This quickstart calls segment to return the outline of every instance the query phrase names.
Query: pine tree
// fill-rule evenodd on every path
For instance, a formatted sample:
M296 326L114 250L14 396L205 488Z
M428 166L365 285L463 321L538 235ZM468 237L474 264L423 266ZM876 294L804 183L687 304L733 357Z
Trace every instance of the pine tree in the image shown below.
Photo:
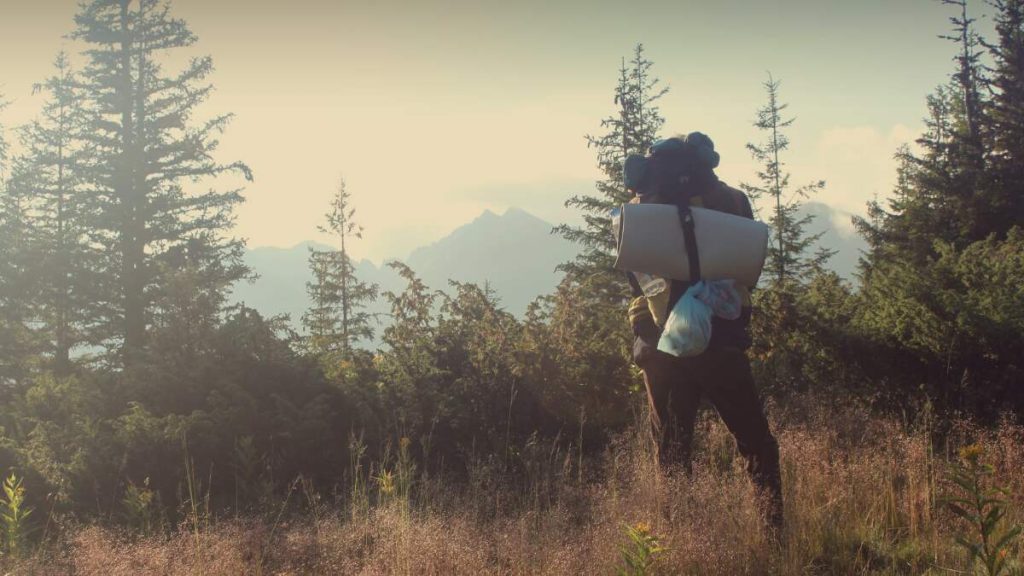
M788 105L779 101L779 82L769 75L768 80L763 84L769 101L758 112L754 126L767 134L762 144L747 143L747 147L753 158L763 165L757 173L759 182L755 185L740 184L754 202L765 197L770 202L771 215L769 219L772 235L766 266L774 276L774 285L784 289L794 284L806 282L809 276L820 269L831 255L830 251L822 249L812 255L807 253L824 233L808 234L805 229L813 222L813 215L800 215L802 200L824 189L824 181L819 181L794 189L790 185L790 175L785 169L783 155L789 148L789 140L784 130L793 124L794 119L783 117Z
M1013 226L1024 224L1024 0L992 0L991 5L997 10L994 19L998 39L993 43L984 43L992 59L991 77L985 81L992 94L986 108L986 119L990 125L989 133L992 180L995 190L986 200L991 216L991 223L987 231L1002 236Z
M951 74L950 105L955 123L947 147L949 172L951 180L949 188L945 191L946 203L952 207L947 225L951 224L958 237L953 240L960 247L987 236L993 217L997 217L993 211L992 182L986 177L988 153L986 143L990 124L986 116L987 102L982 93L983 85L987 83L980 61L980 39L974 28L975 19L969 16L967 0L943 0L944 4L952 6L959 11L948 19L952 25L951 34L939 36L957 44L957 54L953 59L956 64L955 71Z
M23 365L26 349L27 327L25 323L27 314L24 306L25 294L19 279L23 272L24 252L23 248L24 222L22 203L12 187L8 175L9 149L5 134L4 125L0 122L0 388L9 390L24 374ZM0 113L6 108L7 102L0 93Z
M877 266L879 259L894 259L916 267L929 266L937 255L934 248L936 241L949 242L960 249L993 233L1006 234L1012 201L1000 191L1008 178L992 171L992 141L1002 139L993 117L994 109L982 88L991 84L983 73L978 46L986 43L976 34L973 18L968 17L966 0L943 0L959 10L950 19L952 31L939 37L956 43L955 68L949 83L938 87L926 100L925 132L916 141L921 152L913 153L906 147L897 152L899 182L887 210L877 203L869 207L874 223L857 218L856 225L867 237L877 239L864 262L864 266Z
M62 51L55 60L56 73L36 89L49 93L50 98L44 106L41 117L21 129L21 140L25 151L24 170L29 176L24 192L30 206L33 232L34 302L37 320L41 325L57 375L68 375L71 366L70 353L76 345L89 342L89 323L93 316L87 296L92 282L90 275L95 263L95 255L88 245L83 219L79 164L82 153L77 138L82 128L83 114L75 77L66 54Z
M200 123L193 118L196 107L206 100L213 87L206 80L213 68L210 57L192 58L179 74L166 74L158 58L170 52L178 55L197 41L185 22L171 17L168 0L92 0L80 5L73 37L86 43L88 63L84 71L83 93L87 100L89 116L83 136L90 156L82 167L88 190L91 234L109 255L102 270L111 283L98 286L97 300L105 304L104 320L110 340L120 344L121 361L126 365L136 364L144 348L155 311L161 304L161 286L182 260L178 255L188 248L193 266L204 270L200 290L222 292L247 272L241 261L242 241L223 236L233 221L233 209L242 199L239 190L196 192L186 191L186 185L234 171L251 180L250 170L242 163L222 164L213 159L219 136L231 118L226 114Z
M308 262L314 280L306 283L307 293L312 304L302 317L302 323L308 335L306 339L306 348L312 353L318 355L337 349L340 319L338 313L338 294L340 290L333 264L333 251L318 250L310 247Z
M350 195L342 178L331 202L331 210L326 215L327 225L319 228L321 232L334 236L340 244L339 250L319 250L311 248L309 262L315 280L307 284L307 290L314 306L304 315L303 322L309 333L309 347L315 354L336 353L343 359L351 359L354 344L373 339L373 315L365 309L377 298L378 286L359 280L348 251L352 240L361 238L363 228L354 221L355 208L351 206Z
M981 145L982 115L983 110L980 89L982 83L979 51L980 39L974 28L975 19L968 16L967 0L942 0L943 4L950 5L959 8L959 13L948 18L953 26L951 34L939 37L958 43L959 52L954 58L958 68L952 77L960 92L960 98L964 105L965 139L975 148L974 153L979 154ZM980 161L980 154L975 159Z
M855 323L891 358L886 377L896 381L908 397L922 390L939 411L969 410L977 414L996 409L1012 394L1013 380L1020 371L1019 346L1010 325L1014 320L993 302L1011 302L1018 282L1009 271L1020 254L1020 239L1012 229L1021 222L1024 147L1021 143L1024 93L1022 16L1021 1L993 1L998 41L992 44L978 38L964 0L945 1L957 9L951 34L941 36L956 43L955 69L949 82L927 97L926 131L917 141L920 152L901 151L898 187L886 210L873 205L871 222L862 220L857 223L873 242L862 266L861 302ZM987 47L994 65L985 68L979 62L978 44Z
M578 278L596 297L617 305L629 293L624 277L613 270L614 250L610 213L616 207L630 200L630 195L623 183L622 165L627 156L634 153L643 154L656 140L664 122L656 103L668 91L652 73L653 62L646 57L642 43L638 44L630 61L621 63L614 98L616 113L602 120L601 127L608 130L603 135L586 135L587 145L596 149L599 169L606 177L596 183L597 195L573 196L565 205L583 211L584 225L580 226L560 225L555 231L581 246L582 251L574 261L564 264L560 269Z
M24 192L25 175L15 167L6 179L0 182L0 385L10 389L13 384L21 382L29 375L38 347L35 330L33 330L32 285L33 260L31 240L33 236Z
M380 376L380 398L383 405L388 407L384 416L393 420L386 425L391 431L423 437L429 433L431 423L437 415L435 407L439 406L450 377L438 366L438 323L435 313L439 293L428 288L407 265L397 261L387 263L407 284L400 293L385 292L384 296L390 304L391 324L383 329L382 339L385 349L378 357Z
M813 381L813 370L806 361L815 357L808 343L821 336L816 315L807 301L815 280L825 275L824 265L834 252L823 247L810 252L823 233L808 233L807 228L813 224L813 214L802 214L803 200L824 189L824 181L817 181L794 189L783 158L791 145L785 131L795 120L784 116L788 106L779 99L779 83L770 74L763 84L767 97L767 103L758 110L754 126L766 135L760 144L748 143L747 148L761 166L757 173L758 184L740 184L753 201L767 200L771 233L767 256L765 275L771 280L754 294L754 305L757 310L752 319L753 356L756 360L751 366L761 382L780 391L806 390Z

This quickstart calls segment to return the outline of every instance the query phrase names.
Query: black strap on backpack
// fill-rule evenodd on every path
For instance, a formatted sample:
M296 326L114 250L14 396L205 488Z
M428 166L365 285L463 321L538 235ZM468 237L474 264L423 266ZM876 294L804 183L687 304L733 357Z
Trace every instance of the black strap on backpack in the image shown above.
M699 258L695 234L695 228L693 214L687 198L682 204L678 205L678 212L680 221L684 235L685 246L687 253L690 276L689 282L691 285L701 280L701 274Z

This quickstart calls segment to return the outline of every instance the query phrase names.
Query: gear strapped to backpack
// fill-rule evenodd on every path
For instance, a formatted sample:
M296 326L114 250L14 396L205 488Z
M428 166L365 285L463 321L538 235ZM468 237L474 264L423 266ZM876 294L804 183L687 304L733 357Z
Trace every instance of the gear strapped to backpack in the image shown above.
M716 282L715 278L724 278L721 259L730 255L720 249L730 239L754 249L754 254L738 255L746 260L747 274L741 274L752 287L760 273L767 246L767 227L759 223L755 224L749 202L743 193L718 181L713 172L719 161L710 138L700 133L692 133L685 137L660 141L650 148L649 156L630 155L624 166L624 182L641 200L653 188L661 194L655 202L672 201L675 225L669 223L667 211L659 208L660 231L676 237L661 248L667 255L685 253L686 264L680 270L681 259L676 260L676 273L661 274L669 283L656 284L658 274L651 269L632 269L617 260L616 267L626 268L628 281L635 299L630 308L630 317L636 333L646 332L649 338L671 323L669 312L673 310L691 287L696 290L686 303L687 310L700 309L693 299L721 301L721 294L726 294L727 319L717 312L713 320L708 312L706 333L710 333L711 319L716 327L716 340L749 341L745 328L749 318L749 294L744 284ZM708 210L740 217L749 223L741 233L709 239L709 230L720 226L722 219L709 214ZM616 237L622 259L622 236L626 213L631 211L634 219L642 212L650 213L654 205L648 204L647 208L623 207L618 217ZM648 234L647 242L653 242L654 229L634 222L630 231L634 236ZM707 277L702 267L702 252L712 257L711 278ZM637 324L647 322L646 315L658 329L637 330ZM702 351L707 344L707 338L686 350ZM699 216L704 225L700 233L694 207L704 210ZM636 277L639 272L645 272L643 283ZM728 225L737 226L737 221L728 219ZM644 288L655 286L654 295ZM743 304L742 314L734 313ZM666 189L670 191L670 197L664 197ZM699 286L702 280L710 280Z

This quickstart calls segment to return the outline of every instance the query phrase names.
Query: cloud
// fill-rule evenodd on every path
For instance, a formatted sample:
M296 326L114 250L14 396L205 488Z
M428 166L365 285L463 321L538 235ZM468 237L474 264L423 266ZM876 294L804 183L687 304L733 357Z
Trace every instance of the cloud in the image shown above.
M826 181L826 188L817 199L843 212L859 215L866 213L866 204L876 198L883 200L889 197L895 184L897 163L894 156L900 145L912 143L920 131L898 123L885 131L873 126L836 126L823 131L816 145L815 173L823 176Z

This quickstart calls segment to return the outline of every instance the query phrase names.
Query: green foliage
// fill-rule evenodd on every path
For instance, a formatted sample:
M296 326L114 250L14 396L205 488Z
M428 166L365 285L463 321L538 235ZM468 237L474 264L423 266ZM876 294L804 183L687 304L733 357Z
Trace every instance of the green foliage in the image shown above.
M16 160L15 172L19 175L12 182L24 200L30 223L31 234L28 244L31 261L26 273L31 277L33 289L29 299L34 323L41 325L39 332L58 376L71 373L71 351L78 346L97 341L94 318L100 313L93 298L97 279L93 275L100 256L88 240L82 170L85 150L81 138L85 120L84 99L78 87L80 79L73 71L67 54L61 50L54 63L55 73L36 89L47 93L49 97L39 117L20 129L20 140L25 153Z
M364 470L363 460L366 453L367 447L363 440L362 436L356 436L354 432L350 432L349 443L349 467L348 472L349 492L349 504L351 517L355 519L365 516L369 510L369 495L367 474Z
M303 323L308 331L307 346L310 352L321 358L331 379L343 381L347 377L345 365L352 362L355 344L372 339L374 316L365 310L378 297L377 285L365 283L357 278L348 249L351 240L361 238L362 228L354 220L355 208L351 206L350 195L342 179L331 203L331 210L326 216L328 226L318 228L321 232L332 236L341 244L338 250L321 250L310 248L309 264L315 280L307 283L307 291L312 301L312 308L303 315Z
M586 136L588 146L596 149L598 166L605 178L596 183L597 195L575 196L566 201L566 206L579 209L583 214L584 226L559 225L555 230L567 239L581 245L582 251L574 261L565 264L560 268L585 286L595 299L604 299L621 304L628 292L624 278L613 270L614 252L613 238L609 231L611 224L610 213L612 209L630 200L631 195L623 184L622 164L627 156L634 153L644 154L657 139L664 122L657 103L668 91L652 73L653 62L647 58L642 44L637 44L629 63L623 57L614 94L615 112L601 121L605 134Z
M641 44L619 68L612 112L588 139L603 175L594 194L569 200L583 215L583 225L557 229L583 249L553 293L537 299L521 320L508 312L490 287L454 282L448 295L431 290L403 263L390 264L407 283L402 291L385 294L392 314L379 351L360 348L374 334L366 307L377 291L357 278L348 251L361 232L343 182L332 202L324 231L338 239L341 249L311 253L313 307L304 319L311 336L303 340L280 318L266 318L245 306L225 307L225 293L245 273L239 240L228 237L240 191L195 193L193 181L248 174L246 166L213 159L228 115L197 123L194 113L210 93L211 60L195 59L176 75L163 72L164 48L172 56L194 45L195 38L164 0L121 2L94 0L80 6L75 37L84 42L86 67L75 75L60 56L40 118L20 133L28 153L10 163L0 137L0 465L24 470L32 493L18 495L19 523L46 493L55 512L80 519L119 518L144 531L183 523L198 536L217 511L261 510L280 521L299 479L312 508L327 488L349 494L353 517L368 514L372 496L408 503L436 466L484 491L480 470L522 476L535 502L552 502L556 488L543 482L584 482L583 450L603 450L608 432L634 421L643 383L630 361L631 341L624 310L625 282L613 270L608 210L630 198L622 185L621 162L627 154L644 152L663 128L658 104L664 95ZM753 367L761 385L779 397L796 390L843 389L899 411L929 405L991 417L1007 409L1024 412L1018 384L1024 376L1024 237L1019 189L1024 179L1021 0L995 0L998 41L985 45L994 62L987 78L976 68L977 44L963 3L953 25L960 55L953 84L939 88L927 101L929 115L918 152L899 151L899 179L892 203L874 205L859 227L869 242L858 287L823 269L826 253L811 254L813 221L800 216L799 203L822 184L791 188L785 166L787 118L773 78L754 127L767 139L748 147L761 166L747 191L768 201L774 233L764 285L755 295ZM654 535L632 527L623 558L629 574L648 570L661 550ZM95 344L116 361L103 364L69 353Z
M803 200L825 188L823 180L792 189L789 182L790 175L785 168L783 153L789 149L790 142L784 130L792 125L793 119L783 117L788 105L779 101L779 82L770 76L763 85L769 101L758 112L754 126L765 134L765 141L761 144L748 143L747 148L755 160L762 165L757 174L759 182L755 185L743 184L743 188L756 207L758 200L766 198L770 202L771 215L768 220L772 230L772 238L769 244L766 267L774 277L774 284L778 287L788 288L791 284L805 282L809 276L819 271L833 252L824 249L811 256L808 251L820 238L823 233L807 234L806 227L813 223L813 215L799 216Z
M204 487L202 480L197 474L194 459L189 455L187 442L183 440L184 464L185 475L184 484L184 489L180 502L187 528L192 534L198 550L201 533L207 529L211 521L210 498L209 486Z
M1021 373L1020 306L1019 277L1022 211L1020 188L1024 152L1017 139L1024 88L1018 63L1024 51L1024 37L1021 33L1021 1L993 2L997 38L992 43L978 37L964 1L950 1L957 9L949 38L957 43L956 70L949 85L940 87L927 99L928 115L915 153L906 148L899 150L900 170L895 194L887 204L871 203L868 218L856 222L871 247L861 265L862 288L851 327L858 338L871 344L852 359L877 381L879 390L897 391L902 409L930 403L942 414L964 411L989 419L1005 409L1022 410L1024 401L1015 389ZM980 66L978 44L988 49L993 65Z
M527 388L550 413L573 428L578 428L581 410L591 427L597 429L620 426L631 420L630 396L643 388L639 373L631 364L632 338L622 305L593 299L588 285L577 281L572 275L566 275L554 294L538 300L527 312L521 344L519 365Z
M652 533L648 524L644 523L639 523L634 526L626 525L624 530L628 540L620 549L622 565L617 571L618 576L647 576L655 573L655 566L658 555L666 550L660 544L656 535Z
M149 487L149 478L147 477L140 486L132 482L128 483L121 501L123 506L127 524L132 530L142 534L150 534L158 527L155 494Z
M22 175L15 174L0 181L0 382L8 389L22 387L38 363L39 346L37 333L33 328L33 293L36 267L34 266L30 240L32 236L28 206L24 186L18 185Z
M1022 530L1021 526L1005 526L1004 519L1007 513L1009 492L1005 488L989 486L989 479L994 473L993 466L982 461L983 451L979 445L971 445L960 450L960 462L953 463L947 479L956 486L956 492L942 499L948 509L968 524L969 533L958 536L956 541L969 552L972 568L978 569L987 576L998 576L1010 572L1008 556L1014 549L1014 545Z
M25 489L22 484L22 479L11 473L3 482L3 494L0 498L0 521L3 525L3 550L11 556L17 558L25 552L26 539L28 530L27 520L34 510L25 506Z
M84 43L87 60L81 83L87 117L81 135L87 155L80 164L85 185L92 190L84 207L91 240L107 257L98 264L93 296L103 314L96 320L105 328L105 343L117 347L124 365L141 365L152 326L172 326L179 332L192 320L199 320L222 303L225 289L247 273L241 261L243 241L225 236L233 221L233 209L242 199L238 190L190 192L190 183L233 173L252 179L249 168L238 162L223 164L214 159L219 134L225 129L231 115L220 115L204 122L195 121L195 110L213 91L207 79L214 67L209 57L192 58L179 73L167 74L162 60L195 44L196 38L183 20L172 17L168 0L140 0L136 2L91 1L80 4L72 37ZM187 290L175 290L174 276L185 274Z
M1021 409L1020 397L1014 390L1024 369L1021 358L1024 296L1020 290L1024 260L1024 233L1019 229L1011 229L1003 241L992 237L959 249L949 243L935 242L936 255L927 259L927 265L919 267L901 257L877 261L868 273L855 321L860 328L901 351L907 372L896 372L908 386L922 386L930 399L942 409L962 408L978 414L992 415L1004 408Z
M236 439L234 450L233 465L235 477L235 508L237 512L248 505L260 505L271 499L273 487L270 483L266 473L267 461L266 456L259 451L252 436L246 435Z
M794 120L785 116L788 105L780 101L779 90L780 82L770 76L763 86L768 100L758 111L754 126L765 135L761 144L748 143L747 148L759 165L756 184L740 184L758 209L758 201L767 201L771 233L761 288L753 296L754 313L751 328L753 369L761 384L775 394L797 390L804 391L817 382L835 382L842 363L836 356L844 324L836 321L847 315L850 290L834 273L825 270L825 265L834 252L823 248L811 254L810 250L823 234L806 230L815 222L811 214L801 215L803 200L824 189L824 181L819 181L796 188L791 187L789 173L785 167L785 155L791 144L786 132Z

